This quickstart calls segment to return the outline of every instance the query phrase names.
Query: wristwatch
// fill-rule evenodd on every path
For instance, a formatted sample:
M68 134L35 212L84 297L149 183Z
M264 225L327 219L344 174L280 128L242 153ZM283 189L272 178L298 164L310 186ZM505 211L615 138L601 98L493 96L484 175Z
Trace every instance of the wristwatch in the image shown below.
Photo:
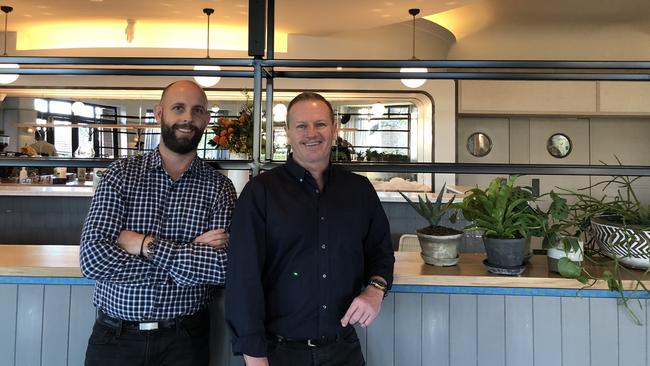
M386 297L388 294L388 289L387 284L382 281L375 278L373 278L368 282L368 286L371 286L376 288L380 290L384 293L384 297Z
M150 238L146 244L145 243L145 247L144 251L146 252L146 257L150 259L151 259L155 250L155 237L151 236L150 237Z

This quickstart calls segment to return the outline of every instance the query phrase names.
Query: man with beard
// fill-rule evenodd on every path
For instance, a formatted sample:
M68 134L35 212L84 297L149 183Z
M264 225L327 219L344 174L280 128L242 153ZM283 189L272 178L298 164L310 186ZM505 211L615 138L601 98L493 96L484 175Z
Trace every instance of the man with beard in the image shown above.
M130 157L113 162L99 183L82 231L80 251L80 266L84 276L96 280L94 302L98 312L86 353L86 365L207 365L209 361L209 323L207 306L217 286L225 283L227 231L236 198L235 189L229 180L197 157L196 149L209 120L206 95L198 85L190 81L178 81L166 87L155 110L155 118L161 125L161 141L157 149L142 156Z

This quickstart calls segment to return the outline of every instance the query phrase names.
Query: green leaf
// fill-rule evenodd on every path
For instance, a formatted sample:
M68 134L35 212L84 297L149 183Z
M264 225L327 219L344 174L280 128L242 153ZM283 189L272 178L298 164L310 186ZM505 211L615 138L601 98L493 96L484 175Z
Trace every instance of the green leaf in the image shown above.
M580 280L582 273L582 269L577 263L573 262L566 257L558 259L558 270L561 275L566 278L571 278Z

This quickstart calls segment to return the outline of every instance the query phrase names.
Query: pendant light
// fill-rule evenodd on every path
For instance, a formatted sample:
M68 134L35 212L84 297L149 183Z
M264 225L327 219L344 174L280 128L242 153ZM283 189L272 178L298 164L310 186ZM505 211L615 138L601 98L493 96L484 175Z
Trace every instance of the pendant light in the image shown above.
M412 17L412 56L411 60L418 60L415 56L415 17L420 13L420 9L414 8L407 11ZM425 79L401 79L401 82L406 86L410 88L417 88L422 86L426 81ZM429 71L425 68L401 68L399 72L406 73L425 73Z
M376 118L380 118L383 117L385 110L385 108L383 104L379 102L375 102L371 107L371 115Z
M194 78L196 82L200 85L204 87L210 87L216 85L220 81L221 77L213 77L195 76ZM210 58L209 52L210 48L210 42L209 44L210 34L210 15L214 14L214 9L210 8L204 8L203 13L207 15L207 35L206 54L206 58ZM194 70L209 71L219 71L222 69L218 66L210 65L198 65L193 68Z
M14 10L11 6L6 6L2 5L4 6L0 6L0 10L5 13L4 41L4 49L3 56L7 56L7 27L8 13ZM9 84L14 82L18 79L19 75L17 74L0 74L0 84ZM20 65L16 64L12 64L0 63L0 69L18 69Z

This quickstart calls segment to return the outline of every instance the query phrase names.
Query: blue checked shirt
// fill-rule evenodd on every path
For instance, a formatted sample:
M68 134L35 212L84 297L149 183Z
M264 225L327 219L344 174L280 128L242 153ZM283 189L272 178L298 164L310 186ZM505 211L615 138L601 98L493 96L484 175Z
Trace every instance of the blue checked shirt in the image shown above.
M205 244L191 243L196 237L212 229L224 228L228 230L236 199L236 193L231 181L197 157L177 181L173 181L164 170L158 149L142 156L126 158L113 162L100 181L82 231L80 253L80 266L84 276L96 280L93 304L108 315L125 320L162 320L195 313L210 302L216 285L224 285L228 253L223 249L215 249ZM153 253L148 259L129 254L117 245L116 240L123 229L154 236Z

